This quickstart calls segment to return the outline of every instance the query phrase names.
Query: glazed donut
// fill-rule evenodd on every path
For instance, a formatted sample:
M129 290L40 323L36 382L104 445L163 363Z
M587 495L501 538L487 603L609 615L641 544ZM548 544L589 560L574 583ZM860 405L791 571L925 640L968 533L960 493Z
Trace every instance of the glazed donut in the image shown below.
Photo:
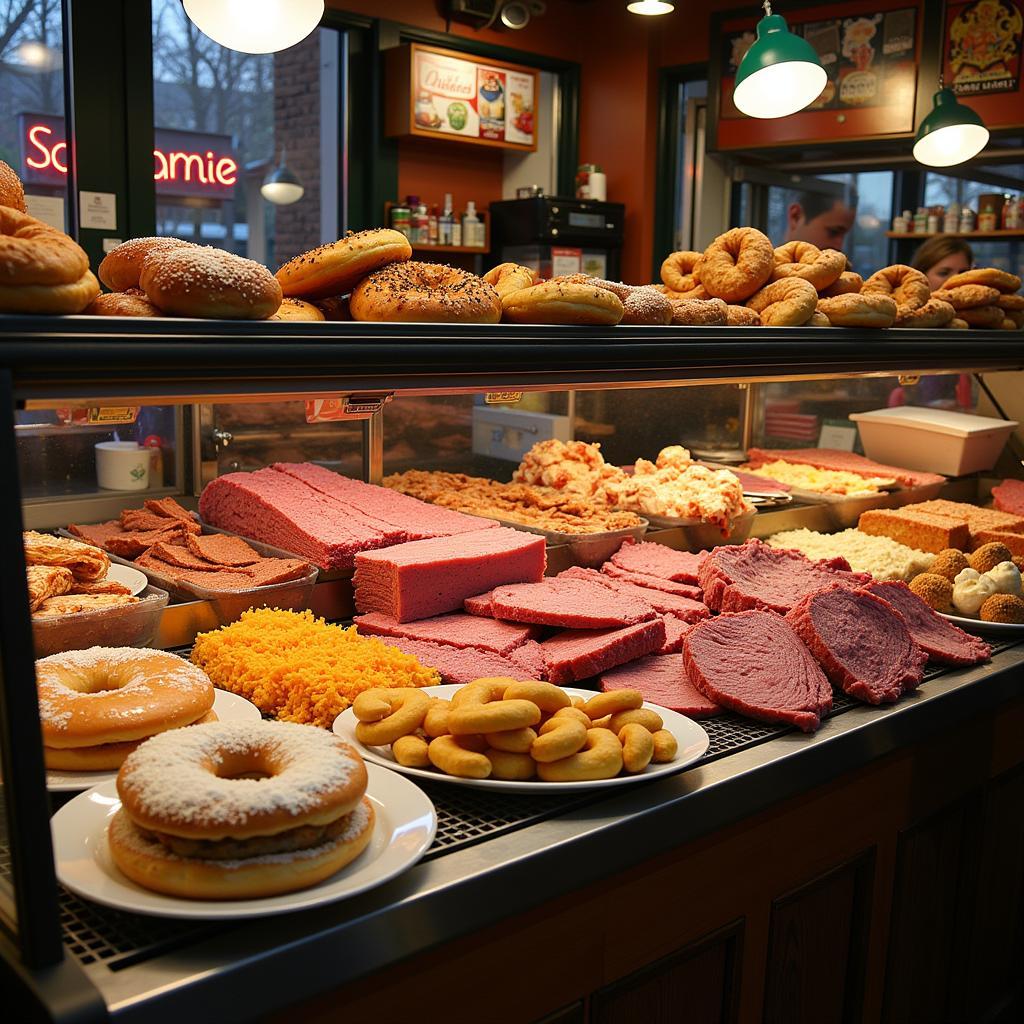
M0 206L6 206L22 213L27 213L24 191L22 183L15 171L4 161L0 160Z
M759 313L745 306L735 305L728 305L726 309L726 323L730 326L740 327L759 326L763 324Z
M644 771L650 763L654 755L654 742L652 732L637 722L624 725L617 735L623 749L623 768L630 773L638 773Z
M1000 294L996 301L996 305L1005 310L1016 311L1020 311L1024 310L1024 296L1017 294Z
M766 326L798 326L806 323L814 312L819 297L813 285L799 277L790 277L772 282L750 297L746 305L760 314L762 324Z
M490 776L492 769L491 762L485 754L465 749L450 735L444 735L431 740L428 749L428 754L432 764L445 773L457 777L483 779Z
M667 763L675 759L678 751L678 742L672 732L663 729L653 734L652 738L654 747L652 760L656 763Z
M285 297L282 301L276 313L268 319L286 321L314 321L321 322L327 319L323 311L315 304L297 298Z
M517 681L510 684L503 693L503 700L523 699L532 702L543 712L552 714L557 711L571 706L569 695L559 687L550 682L530 681Z
M1003 310L994 305L988 305L957 310L957 316L965 321L972 327L984 329L997 329L1001 327L1002 322L1005 318Z
M364 691L357 696L353 704L353 712L358 720L355 730L356 738L365 746L383 746L392 744L401 737L413 733L423 722L429 708L431 698L420 690L413 688L392 688L376 687Z
M617 296L584 278L586 282L554 278L506 295L502 301L504 319L517 323L589 325L596 326L614 326L622 320L624 313L623 303Z
M997 268L975 268L950 277L943 283L943 289L950 289L969 284L976 284L995 288L999 291L1005 293L1013 293L1020 290L1022 281L1020 277Z
M621 689L596 694L587 700L582 709L594 723L603 717L622 711L637 709L643 706L643 697L640 691L631 689Z
M494 267L483 276L483 280L492 286L501 298L510 293L534 285L538 280L538 275L533 269L510 262L506 262Z
M660 274L662 281L667 288L674 292L691 292L700 282L698 265L703 258L703 254L695 251L678 251L669 255L663 262L660 269Z
M852 271L843 271L835 282L826 288L819 291L821 297L831 297L842 294L860 293L863 286L862 276Z
M491 777L511 781L526 781L536 776L536 763L529 753L520 753L503 751L499 749L487 748L483 753L491 765Z
M651 709L641 707L641 708L627 710L614 713L610 717L609 728L618 735L624 726L630 724L639 724L652 733L658 731L664 727L663 719L659 714Z
M187 246L154 251L144 258L139 282L148 299L164 313L179 316L218 319L266 319L277 311L282 301L281 287L272 274L259 263L213 247Z
M968 284L950 288L943 288L934 293L935 297L939 298L953 306L956 311L983 306L996 305L1000 296L999 291L992 287L975 284Z
M535 761L544 763L557 761L574 754L582 749L587 739L588 727L574 718L562 717L551 719L541 727L538 735L531 745L529 753Z
M823 327L832 327L831 323L828 317L823 313L816 309L803 326L820 328Z
M623 768L623 748L615 734L605 729L591 729L587 731L583 748L577 753L557 761L538 764L538 775L542 780L550 782L563 782L607 779L615 777Z
M295 257L283 265L276 274L284 295L312 299L341 295L350 292L358 282L381 268L393 263L412 259L412 250L409 241L402 233L391 229L370 229L347 235L334 243L326 244Z
M778 280L788 277L799 277L809 282L819 291L828 287L837 281L845 270L847 261L844 254L832 249L821 250L812 244L800 241L792 241L774 249L775 265L770 280Z
M122 243L106 254L100 263L97 272L100 281L113 292L122 292L139 288L143 263L150 254L184 247L200 248L193 243L173 237L140 237Z
M175 655L148 649L93 647L87 650L67 652L43 658L36 663L36 677L44 746L54 750L92 747L140 740L161 732L194 723L210 711L214 698L214 686L204 671Z
M832 326L880 328L891 327L895 321L897 313L897 305L895 299L888 295L875 293L859 294L853 293L820 299L816 308L827 316Z
M479 278L465 271L444 265L414 261L389 264L360 281L353 291L349 301L351 314L356 321L387 321L398 322L494 324L501 318L502 302L494 288Z
M521 754L529 753L532 743L537 737L537 732L531 727L493 733L485 734L485 739L491 748L504 752Z
M147 299L144 292L137 288L130 288L125 291L100 294L82 311L85 315L106 316L153 317L162 317L161 312Z
M956 312L953 306L939 298L931 298L923 307L908 311L899 306L894 326L906 328L939 328L947 326L955 317Z
M927 278L921 271L906 265L893 265L877 271L864 282L861 293L891 296L897 304L897 313L908 313L925 305L931 297L931 289Z
M392 752L398 764L408 767L426 768L430 766L427 741L419 736L411 734L402 736L395 740L392 745Z
M728 323L728 307L722 299L694 299L672 299L672 324L676 326L720 326Z
M705 251L700 267L700 281L712 296L737 304L748 299L770 280L775 264L774 250L767 236L754 228L735 228L719 236Z
M672 322L673 309L671 300L664 294L652 286L640 286L632 289L623 302L624 311L621 324L632 326L666 326Z

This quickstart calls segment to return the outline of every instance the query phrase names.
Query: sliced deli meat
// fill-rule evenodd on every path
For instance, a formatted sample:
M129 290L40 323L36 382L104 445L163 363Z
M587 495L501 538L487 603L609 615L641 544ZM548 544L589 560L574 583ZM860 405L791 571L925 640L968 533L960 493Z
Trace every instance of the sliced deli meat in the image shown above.
M793 724L807 733L818 729L822 715L832 708L832 689L827 678L798 635L783 617L769 610L754 609L737 613L729 613L695 624L683 639L682 662L688 680L708 699L742 715L764 721Z
M379 613L357 615L353 620L360 634L403 637L441 643L460 648L476 648L505 656L528 641L535 639L539 632L537 627L504 622L493 619L482 619L460 611L431 618L402 624L390 616Z
M537 678L530 670L527 663L475 648L462 648L421 640L383 635L378 638L388 645L413 656L424 666L436 669L446 683L465 684L482 677L509 677L515 679Z
M665 630L661 617L620 629L594 630L567 630L539 644L543 654L547 679L558 684L566 684L594 677L617 666L658 651L665 641Z
M785 617L825 671L831 681L852 696L872 704L895 701L904 693L914 689L921 681L928 656L915 641L903 616L890 604L875 595L866 587L852 588L837 584L804 597Z
M707 552L694 553L676 551L661 544L650 542L626 542L610 559L611 564L620 569L652 576L671 581L694 584L698 583L698 570Z
M836 582L857 586L872 582L870 574L851 572L847 561L840 557L812 562L797 551L773 548L755 539L740 545L726 545L715 548L704 561L700 570L700 580L706 604L714 610L725 612L762 608L785 613L808 594Z
M498 619L575 629L597 629L630 625L657 617L657 612L648 602L631 595L620 594L590 580L573 578L563 574L556 577L549 577L535 583L495 587L491 594L491 612Z
M1024 481L1010 478L1004 480L999 484L992 488L992 495L996 509L1018 516L1024 517Z
M381 612L401 622L415 621L462 609L464 600L504 584L536 582L543 578L546 557L544 538L507 528L497 527L456 536L410 542L356 555L354 576L355 606L360 613Z
M464 610L470 615L482 617L493 617L493 612L491 606L491 594L488 590L487 592L469 597L464 600L463 605Z
M558 579L571 578L586 580L602 585L616 593L632 597L645 602L661 614L674 616L684 622L692 623L709 616L711 612L702 601L641 587L627 581L610 577L593 569L573 567L560 573Z
M225 567L243 567L259 562L261 557L255 550L240 537L223 534L208 534L210 535L190 536L186 538L186 545L193 554L205 561Z
M689 598L696 601L702 601L702 592L698 585L676 582L645 574L622 569L611 562L606 562L601 567L600 571L607 576L642 587Z
M217 571L232 572L245 576L253 576L250 566L234 566L228 567L212 563L196 555L189 547L159 542L149 548L149 554L168 563L182 568L205 572ZM257 556L256 563L261 560Z
M683 638L692 627L691 623L686 623L672 615L664 615L662 618L665 628L666 637L664 643L657 653L662 654L677 653L681 651Z
M869 584L867 590L896 609L904 619L914 640L932 660L953 665L971 665L987 660L991 654L990 646L981 639L962 630L937 613L904 583L895 581Z
M606 692L621 689L632 689L640 691L646 701L694 718L710 717L722 713L722 707L699 691L689 680L684 669L682 653L650 655L603 673L599 679L601 690Z
M841 450L820 448L792 449L772 449L750 448L748 452L748 462L755 469L766 463L782 460L792 463L807 465L820 469L854 473L861 476L893 478L908 487L919 487L935 483L943 483L945 478L936 474L916 471L875 462L855 453Z

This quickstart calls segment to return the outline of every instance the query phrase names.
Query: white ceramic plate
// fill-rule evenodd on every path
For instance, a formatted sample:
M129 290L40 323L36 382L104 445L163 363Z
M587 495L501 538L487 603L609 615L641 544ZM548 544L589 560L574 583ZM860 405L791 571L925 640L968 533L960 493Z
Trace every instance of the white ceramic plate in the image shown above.
M701 758L709 746L709 737L702 727L679 713L645 702L644 707L654 710L663 718L665 728L674 734L679 747L676 759L670 763L652 764L642 773L618 776L612 779L559 783L538 780L520 781L457 778L436 770L406 767L396 763L389 747L367 747L355 738L356 719L350 707L334 720L333 731L356 748L366 760L412 777L483 789L502 790L508 792L572 792L626 785L678 772ZM461 686L456 683L423 688L423 692L431 696L449 699ZM569 694L590 698L596 691L562 687Z
M189 900L167 896L140 887L120 873L110 855L107 840L107 824L120 808L114 782L107 782L75 797L55 814L51 822L57 876L60 883L80 897L121 910L148 915L173 918L214 919L260 917L314 907L355 895L388 881L415 864L432 843L436 828L436 814L430 799L408 780L369 764L367 793L377 816L370 844L353 862L327 880L305 890L258 899L221 901Z
M51 792L79 792L115 779L118 772L109 770L90 772L81 772L54 770L47 770L47 789ZM220 721L249 721L258 720L262 717L258 708L246 699L236 694L217 689L215 693L213 708Z
M1024 624L990 622L979 619L943 613L939 613L949 621L967 632L979 633L991 636L1002 636L1007 637L1024 635Z
M130 588L132 596L137 596L148 586L148 579L144 573L130 566L112 562L109 567L105 578L119 582Z

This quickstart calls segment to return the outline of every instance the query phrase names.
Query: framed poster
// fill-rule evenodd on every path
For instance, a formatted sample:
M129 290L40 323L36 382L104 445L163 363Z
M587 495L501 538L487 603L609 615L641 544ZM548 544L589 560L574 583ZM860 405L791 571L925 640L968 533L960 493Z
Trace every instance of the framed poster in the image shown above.
M414 43L387 51L388 84L386 130L389 136L413 135L423 137L447 138L478 144L531 151L537 148L537 121L538 71L527 67L496 61L477 60L468 55Z
M1022 0L971 0L971 2L950 2L947 6L944 30L943 67L944 83L959 95L968 96L983 94L1018 92L1021 81L1021 55L1024 20Z

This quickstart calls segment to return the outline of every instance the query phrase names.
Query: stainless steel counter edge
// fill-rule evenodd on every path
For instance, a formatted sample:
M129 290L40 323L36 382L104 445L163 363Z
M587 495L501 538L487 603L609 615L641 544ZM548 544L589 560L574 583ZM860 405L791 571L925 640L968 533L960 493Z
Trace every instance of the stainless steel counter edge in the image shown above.
M951 672L923 684L919 692L889 707L858 707L829 720L812 736L792 733L666 779L629 788L565 815L420 864L392 883L357 898L312 911L248 922L179 951L116 973L99 964L85 969L117 1020L154 1023L203 1014L215 1001L221 1021L244 1021L328 991L402 959L486 927L724 827L831 780L870 761L1024 693L1024 644L996 655L990 664Z

